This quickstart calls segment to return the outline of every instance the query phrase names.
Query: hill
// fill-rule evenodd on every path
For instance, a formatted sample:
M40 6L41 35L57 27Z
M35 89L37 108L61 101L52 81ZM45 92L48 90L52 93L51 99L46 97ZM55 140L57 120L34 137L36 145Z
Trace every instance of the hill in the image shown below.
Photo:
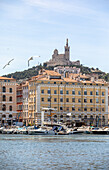
M53 67L47 67L43 65L44 66L40 65L35 67L30 68L27 70L26 70L19 72L12 73L7 75L3 75L4 77L8 77L10 78L12 77L16 79L17 81L32 78L30 77L38 75L38 71L43 68L48 70L52 70L55 68ZM98 76L101 80L101 78L105 80L105 81L109 81L109 73L107 73L100 71L97 67L95 70L92 66L92 68L86 67L82 65L75 66L74 64L74 66L81 69L81 73L84 74L88 74L93 73L98 74Z

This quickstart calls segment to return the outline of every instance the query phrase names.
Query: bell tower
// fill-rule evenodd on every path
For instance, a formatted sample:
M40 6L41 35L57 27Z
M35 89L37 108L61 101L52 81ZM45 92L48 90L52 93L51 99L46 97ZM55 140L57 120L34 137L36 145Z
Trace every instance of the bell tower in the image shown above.
M68 39L66 39L66 46L64 47L65 49L65 60L68 61L69 61L69 56L70 50L69 52L70 48L68 45Z

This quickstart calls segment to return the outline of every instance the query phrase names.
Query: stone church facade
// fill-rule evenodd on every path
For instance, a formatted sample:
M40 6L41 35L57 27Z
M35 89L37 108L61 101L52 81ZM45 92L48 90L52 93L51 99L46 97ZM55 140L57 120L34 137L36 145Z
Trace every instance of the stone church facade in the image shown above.
M66 41L66 45L65 48L64 46L65 50L64 54L59 54L57 49L54 50L54 54L52 55L52 59L51 59L47 62L43 64L45 65L46 63L47 67L50 66L65 65L69 66L70 64L70 66L73 65L80 65L80 61L79 60L75 61L70 61L70 47L68 45L68 38Z

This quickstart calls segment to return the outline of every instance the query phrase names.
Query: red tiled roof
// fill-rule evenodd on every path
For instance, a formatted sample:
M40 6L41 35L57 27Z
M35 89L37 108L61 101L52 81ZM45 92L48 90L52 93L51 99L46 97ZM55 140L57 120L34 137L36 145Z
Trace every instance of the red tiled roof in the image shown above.
M0 77L0 80L16 80L14 78L2 77Z

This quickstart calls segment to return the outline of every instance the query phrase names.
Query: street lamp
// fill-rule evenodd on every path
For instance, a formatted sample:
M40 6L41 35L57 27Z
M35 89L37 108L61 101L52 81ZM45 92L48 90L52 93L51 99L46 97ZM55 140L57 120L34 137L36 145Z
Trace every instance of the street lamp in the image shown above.
M50 108L44 108L43 106L41 113L41 126L43 126L44 122L44 114L45 110L48 111L52 112L50 111L56 111L58 109ZM50 116L52 116L51 114Z

